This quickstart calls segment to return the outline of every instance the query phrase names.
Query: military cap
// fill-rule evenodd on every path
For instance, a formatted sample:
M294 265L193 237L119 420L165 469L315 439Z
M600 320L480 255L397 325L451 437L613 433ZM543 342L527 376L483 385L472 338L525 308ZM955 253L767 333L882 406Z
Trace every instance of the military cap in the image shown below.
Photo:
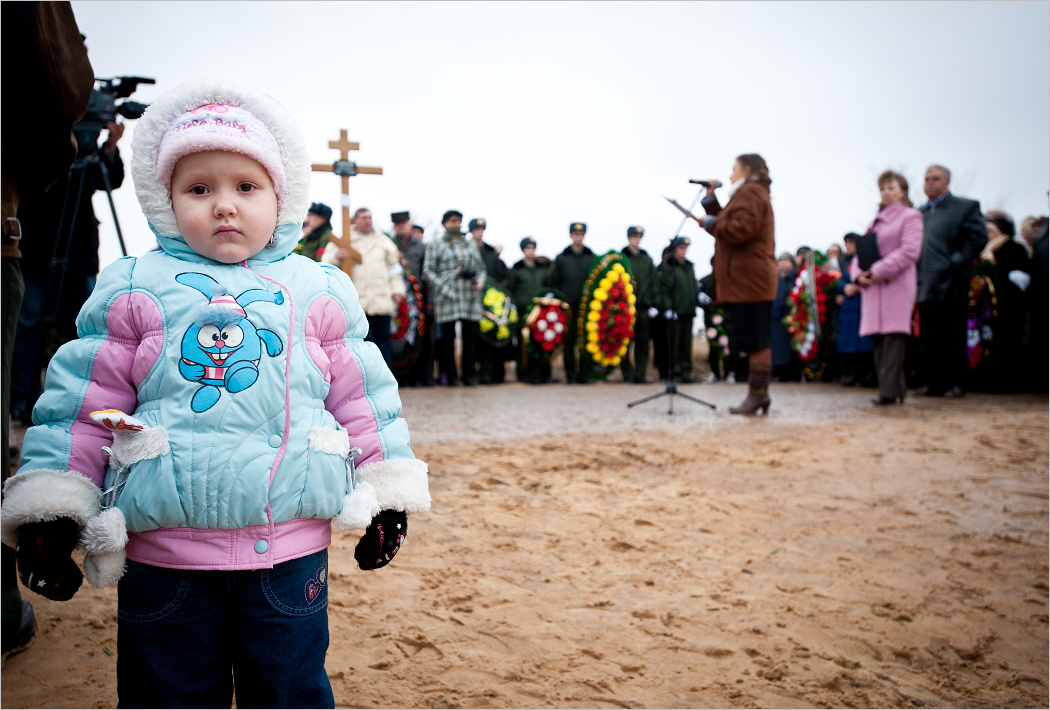
M308 209L308 213L312 213L317 215L328 221L331 217L333 213L332 209L324 203L312 203Z
M672 239L670 245L671 249L681 246L690 246L691 240L687 237L678 236Z
M569 231L572 232L580 231L586 233L587 227L585 223L575 222L570 225Z
M406 222L410 220L410 213L407 211L400 212L396 212L391 214L391 222L396 223Z
M518 247L523 251L526 246L530 246L536 247L537 243L535 239L531 237L526 237L521 240Z
M462 213L456 210L449 210L444 213L442 220L443 225L450 219L454 217L459 217L462 221Z
M638 236L644 236L644 228L640 226L632 226L627 229L627 236L629 237L637 235Z
M477 218L470 220L467 231L471 231L477 228L483 229L487 229L487 224L485 218Z
M413 230L420 230L418 231L423 232L425 231L423 227L422 226L417 224L413 224L411 228Z

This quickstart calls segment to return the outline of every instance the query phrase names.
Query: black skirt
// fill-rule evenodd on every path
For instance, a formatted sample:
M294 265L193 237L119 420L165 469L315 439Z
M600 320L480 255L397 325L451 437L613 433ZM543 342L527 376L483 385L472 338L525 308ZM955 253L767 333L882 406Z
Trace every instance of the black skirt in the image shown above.
M727 326L731 350L735 353L750 353L760 351L770 347L770 340L772 317L772 300L763 302L731 303L723 305L728 322Z

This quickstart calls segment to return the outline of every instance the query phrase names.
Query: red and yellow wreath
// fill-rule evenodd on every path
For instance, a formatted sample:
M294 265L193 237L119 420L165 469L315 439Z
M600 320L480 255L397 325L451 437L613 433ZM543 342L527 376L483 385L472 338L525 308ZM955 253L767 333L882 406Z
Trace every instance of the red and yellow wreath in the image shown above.
M610 251L598 259L584 285L578 324L578 343L581 353L581 372L585 372L591 379L604 379L611 370L620 364L634 335L635 315L635 301L634 288L626 259L621 253Z

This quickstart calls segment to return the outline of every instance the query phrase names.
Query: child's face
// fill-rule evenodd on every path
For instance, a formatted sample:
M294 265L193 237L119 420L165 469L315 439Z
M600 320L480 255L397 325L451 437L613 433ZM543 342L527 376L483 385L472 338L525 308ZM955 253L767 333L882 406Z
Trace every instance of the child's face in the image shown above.
M195 252L219 262L229 264L240 262L256 255L266 246L277 224L277 198L271 179L263 166L253 159L241 154L222 151L209 151L190 154L179 159L173 172L171 193L172 207L182 236Z

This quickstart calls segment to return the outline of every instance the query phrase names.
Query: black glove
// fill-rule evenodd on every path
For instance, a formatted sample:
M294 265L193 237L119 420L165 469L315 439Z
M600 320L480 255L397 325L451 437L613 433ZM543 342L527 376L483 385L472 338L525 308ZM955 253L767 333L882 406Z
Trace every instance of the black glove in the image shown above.
M355 557L361 569L366 570L378 569L391 561L403 542L407 533L407 516L405 512L393 510L382 510L371 521L364 535L355 548Z
M477 276L477 272L474 268L468 267L460 267L457 272L457 277L464 280L472 280Z
M55 601L66 601L72 598L81 585L83 576L71 555L80 538L79 525L71 518L59 518L55 520L24 524L19 528L19 540L16 549L16 557L19 576L23 584L29 589Z

